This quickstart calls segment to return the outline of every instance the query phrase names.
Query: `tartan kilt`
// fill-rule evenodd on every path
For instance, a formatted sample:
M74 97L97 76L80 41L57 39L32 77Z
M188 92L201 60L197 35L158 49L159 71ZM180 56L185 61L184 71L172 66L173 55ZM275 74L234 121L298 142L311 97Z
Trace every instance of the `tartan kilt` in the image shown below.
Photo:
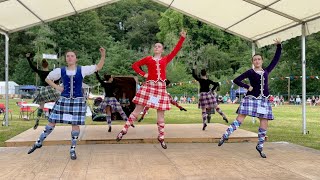
M60 92L59 92L50 86L44 86L46 87L41 87L39 93L35 99L34 99L33 103L39 104L43 104L49 102L54 102L58 100L60 96Z
M239 107L236 112L238 114L242 114L252 116L252 117L263 118L270 120L273 120L274 118L272 111L272 107L270 102L269 102L268 98L264 97L260 98L256 98L251 96L247 96L242 99L242 100ZM262 107L264 110L259 112L258 107Z
M52 123L60 123L76 125L83 125L85 124L86 106L86 102L84 97L72 98L60 97L53 107L52 111L49 116L48 121Z
M141 105L146 107L153 108L159 110L170 110L171 106L170 103L170 99L168 94L166 90L166 83L161 81L153 82L155 81L148 81L142 86L136 94L132 101L133 103Z
M217 104L217 103L216 99L214 95L211 91L207 92L202 92L199 94L199 98L198 107L200 109L206 108L207 109L213 109Z
M111 107L112 111L112 113L120 111L118 110L123 108L121 106L120 104L115 97L105 97L101 104L100 103L100 108L101 112L106 113L106 107L109 106Z

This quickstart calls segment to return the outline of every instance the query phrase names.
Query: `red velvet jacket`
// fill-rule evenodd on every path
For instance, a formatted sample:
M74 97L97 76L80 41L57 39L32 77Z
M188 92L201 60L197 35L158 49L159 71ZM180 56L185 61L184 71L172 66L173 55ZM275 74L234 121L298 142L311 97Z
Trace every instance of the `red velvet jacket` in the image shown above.
M148 56L134 63L133 63L132 67L135 72L142 76L144 76L146 73L140 67L144 65L146 65L148 70L148 76L147 81L159 81L157 80L165 81L166 79L166 67L169 62L174 58L181 48L185 38L181 36L180 39L175 47L171 53L166 56L163 57L159 60L154 60L152 56Z

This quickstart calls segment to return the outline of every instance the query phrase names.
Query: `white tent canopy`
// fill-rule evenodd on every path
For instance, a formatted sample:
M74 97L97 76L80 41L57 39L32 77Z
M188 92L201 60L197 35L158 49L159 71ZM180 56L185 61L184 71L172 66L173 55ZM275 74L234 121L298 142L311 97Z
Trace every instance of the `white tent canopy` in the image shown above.
M301 30L301 25L306 24L306 35L309 35L320 30L320 0L308 0L304 1L300 0L196 0L153 0L155 1L168 6L171 4L171 7L183 13L219 28L225 31L256 43L260 47L271 44L273 43L273 39L279 37L283 40L287 40L302 35Z
M0 0L0 30L9 33L15 32L24 29L37 25L58 19L76 14L82 12L93 9L118 1L119 0Z
M303 23L306 27L306 35L320 31L320 0L309 0L305 1L299 0L196 0L152 0L170 7L195 18L212 25L232 34L242 37L244 39L254 42L260 47L267 45L272 44L274 39L278 37L285 40L302 35L301 30ZM0 0L0 30L6 33L11 33L37 25L82 12L109 4L119 1L117 0L31 0Z
M225 31L243 38L252 42L260 47L268 45L273 43L273 39L278 38L285 40L299 36L302 36L302 49L303 103L303 132L306 132L305 102L306 87L305 64L306 66L305 53L305 36L320 31L320 0L219 0L152 0L154 1L177 10L188 15L219 28ZM8 81L8 54L9 38L8 34L37 25L72 15L112 3L119 1L117 0L0 0L0 33L6 35L6 61L5 65L6 71L6 81ZM6 99L7 106L8 108L8 99Z

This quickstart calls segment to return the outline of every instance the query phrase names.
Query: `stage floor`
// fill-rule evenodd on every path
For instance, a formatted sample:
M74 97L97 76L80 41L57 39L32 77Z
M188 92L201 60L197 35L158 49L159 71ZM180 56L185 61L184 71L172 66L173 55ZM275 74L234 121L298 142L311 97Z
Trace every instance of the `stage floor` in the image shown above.
M166 124L165 129L165 141L169 143L203 143L218 142L222 135L229 126L217 123L209 123L205 131L202 131L202 124ZM117 135L123 127L123 125L112 125L112 132L107 132L107 125L89 125L87 126L81 126L81 129L78 144L119 144L115 140ZM129 131L119 143L158 143L157 139L158 133L157 126L156 124L144 125L140 125L137 123L135 128L130 127ZM30 146L37 140L44 127L40 125L37 130L30 129L6 141L5 143L7 147ZM49 145L70 145L70 138L71 126L56 126L53 132L48 136L44 142L44 146ZM229 142L257 142L257 133L250 132L242 129L238 129L229 137Z
M76 148L78 160L70 160L69 155L69 145L44 146L28 156L27 152L30 147L4 147L0 148L0 179L21 179L25 180L34 179L92 179L96 180L103 179L109 180L118 179L142 180L147 179L160 180L158 179L179 180L194 180L223 179L227 180L238 179L248 180L253 179L279 180L310 179L320 179L320 151L296 145L282 142L284 143L266 143L265 146L266 159L261 159L255 148L256 143L226 143L222 146L218 148L217 143L168 143L168 149L164 150L159 144L98 144L80 145ZM212 127L207 130L212 134L214 131Z

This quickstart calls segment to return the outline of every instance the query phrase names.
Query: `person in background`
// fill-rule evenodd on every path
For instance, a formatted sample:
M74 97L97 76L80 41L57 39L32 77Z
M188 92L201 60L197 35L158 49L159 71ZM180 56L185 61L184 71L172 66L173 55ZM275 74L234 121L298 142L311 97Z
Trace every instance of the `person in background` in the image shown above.
M207 126L207 122L208 112L209 111L214 108L223 118L223 120L228 124L228 120L225 114L223 113L218 104L215 95L215 90L221 85L217 82L214 82L207 77L207 73L205 69L202 69L200 73L200 77L196 74L196 70L197 68L196 63L195 63L192 70L192 75L195 80L199 82L200 86L200 90L198 108L202 110L202 116L203 126L202 130L205 130ZM210 85L212 85L211 89Z
M100 105L100 107L103 113L106 113L106 121L108 125L108 132L111 132L112 130L112 113L118 112L124 121L126 121L128 120L127 116L123 110L122 107L116 98L116 92L118 88L115 88L115 84L114 80L112 76L108 74L104 74L104 79L101 79L101 78L98 72L95 72L97 80L98 80L101 85L104 89L105 93L105 95L104 99ZM131 126L135 127L134 126L133 123Z
M48 68L48 64L47 60L43 59L41 63L42 69L43 70L40 70L36 67L33 65L32 61L33 57L31 57L31 53L27 53L26 56L28 62L32 70L37 73L40 78L40 85L41 87L39 93L35 99L34 99L33 103L39 104L39 107L37 113L37 117L33 129L37 129L38 125L39 125L39 121L42 115L45 103L51 102L55 102L59 99L60 95L60 92L56 90L48 84L45 80L50 72ZM59 79L54 83L58 84L59 80Z
M297 95L295 102L296 105L300 105L301 103L301 99L299 95Z
M289 104L294 105L295 104L295 100L293 96L291 96L289 100Z

